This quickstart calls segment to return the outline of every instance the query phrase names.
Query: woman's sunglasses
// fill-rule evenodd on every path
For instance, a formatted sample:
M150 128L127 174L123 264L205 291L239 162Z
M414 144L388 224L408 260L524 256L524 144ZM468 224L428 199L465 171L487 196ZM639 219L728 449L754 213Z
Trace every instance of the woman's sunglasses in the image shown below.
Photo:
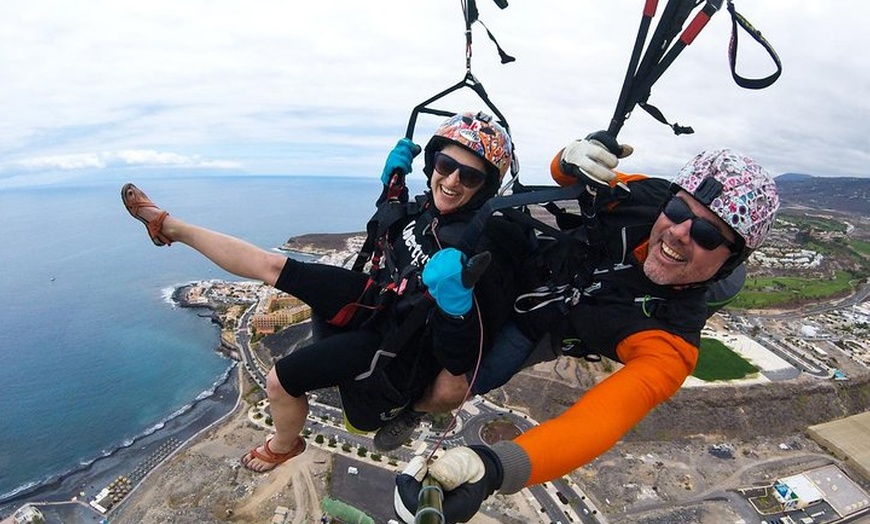
M476 189L486 181L487 174L477 169L460 163L451 157L444 153L439 151L434 154L434 167L437 172L443 176L447 177L457 170L459 171L459 180L462 185L470 189Z
M677 196L672 196L663 209L664 214L672 223L679 224L691 219L690 236L698 245L707 250L711 251L724 244L733 251L734 246L712 222L706 219L698 217L694 215L686 202Z

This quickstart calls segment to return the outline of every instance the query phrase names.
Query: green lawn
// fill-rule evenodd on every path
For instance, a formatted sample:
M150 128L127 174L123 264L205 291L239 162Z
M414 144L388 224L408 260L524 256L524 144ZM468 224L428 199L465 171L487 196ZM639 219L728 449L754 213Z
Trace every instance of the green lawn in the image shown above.
M706 381L726 380L739 379L757 373L758 369L718 340L709 338L702 338L697 366L692 375Z
M734 301L730 303L728 307L741 308L760 308L793 304L802 300L816 300L841 294L850 290L853 275L843 271L838 271L834 280L824 280L793 277L777 277L747 278L745 285Z
M870 256L870 242L860 241L862 240L853 239L848 242L849 246L856 252L866 256Z

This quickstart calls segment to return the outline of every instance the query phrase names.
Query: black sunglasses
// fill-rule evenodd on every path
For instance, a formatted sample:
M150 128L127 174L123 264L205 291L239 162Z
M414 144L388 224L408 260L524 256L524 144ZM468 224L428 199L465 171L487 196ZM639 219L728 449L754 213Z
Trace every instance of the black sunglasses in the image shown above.
M733 251L734 243L728 241L722 232L717 228L715 224L708 220L694 215L686 202L677 196L672 196L662 210L665 216L673 223L679 224L691 219L690 236L698 245L707 250L711 251L724 244Z
M485 182L487 175L482 171L460 163L445 153L439 151L434 154L434 167L437 172L445 177L449 176L458 169L459 173L459 180L462 185L470 189L474 189L480 186Z

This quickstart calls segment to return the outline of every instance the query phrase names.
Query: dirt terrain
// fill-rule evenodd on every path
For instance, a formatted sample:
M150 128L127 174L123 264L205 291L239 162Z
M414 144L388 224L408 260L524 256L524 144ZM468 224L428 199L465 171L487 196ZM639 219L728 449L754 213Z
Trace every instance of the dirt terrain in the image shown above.
M693 523L702 524L732 523L740 520L724 500L722 490L768 483L777 476L829 463L833 459L793 426L795 415L812 417L815 410L848 410L870 394L867 378L842 388L814 385L800 380L786 386L753 391L749 388L687 388L654 412L612 450L569 475L612 523L637 524ZM241 411L155 470L142 486L134 492L111 521L125 523L270 523L278 506L289 508L284 522L297 524L319 521L321 498L328 496L334 456L311 443L303 455L262 476L248 471L239 464L240 455L263 440L267 433L248 422L246 413ZM534 418L543 419L563 409L603 372L569 359L544 364L520 374L492 397L511 406L526 405ZM537 522L539 517L522 494L490 499L490 515L505 515L497 520L480 513L472 522L478 524ZM390 486L378 486L378 492L387 500ZM566 438L566 445L579 445Z
M304 454L267 474L259 475L242 468L239 458L245 451L260 443L266 435L264 431L248 424L246 413L240 412L153 472L150 479L127 500L120 513L113 516L112 522L138 524L177 522L181 523L240 522L262 523L270 522L277 506L281 505L293 507L293 518L286 523L299 524L313 522L310 515L319 514L320 496L324 493L331 462L330 455L316 448L309 449Z
M723 386L683 389L651 413L610 451L569 475L584 491L612 524L729 524L742 521L727 502L725 490L771 483L774 478L831 463L835 459L805 435L806 426L865 411L870 402L870 376L864 375L845 383L804 378L765 386ZM562 412L584 391L612 370L613 364L584 362L576 359L562 358L524 371L500 389L487 395L494 401L526 410L537 420L544 420ZM567 439L565 445L583 445Z
M253 473L242 467L239 460L245 451L262 442L267 433L249 422L246 412L238 412L223 424L209 432L154 471L139 488L132 493L111 519L113 523L132 524L163 524L167 522L199 524L234 522L256 524L271 522L280 506L288 509L284 524L306 524L319 522L321 516L320 503L323 497L330 496L329 485L333 469L334 456L312 444L298 457L265 474ZM482 513L474 517L472 524L519 524L534 521L536 514L520 494L493 500L491 513L513 516L497 520ZM384 501L381 513L391 515L393 470L386 470L382 476L390 480L382 486L366 486L369 495Z

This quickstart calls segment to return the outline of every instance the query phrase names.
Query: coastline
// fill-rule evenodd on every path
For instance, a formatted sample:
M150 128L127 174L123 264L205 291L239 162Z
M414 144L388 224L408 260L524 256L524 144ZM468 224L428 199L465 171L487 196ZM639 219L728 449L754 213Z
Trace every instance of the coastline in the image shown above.
M363 232L341 233L312 233L295 236L288 239L283 245L278 248L280 251L304 254L314 256L332 255L338 252L349 251L355 254L354 246L350 245L351 241L356 238L361 238L363 241L367 233Z
M25 490L0 503L0 515L10 514L25 504L35 504L48 514L60 512L59 522L74 524L80 522L94 522L93 517L100 514L86 503L121 475L136 481L133 486L147 482L148 473L165 460L192 442L199 434L224 420L235 411L241 396L238 377L239 367L234 361L212 389L204 391L189 403L131 440L122 443L111 452L73 470L60 474L55 478ZM72 508L53 504L73 501Z
M131 511L136 505L134 494L149 491L161 477L159 472L150 473L175 457L207 440L206 435L232 425L241 401L244 369L234 358L226 371L210 390L203 391L191 402L131 439L122 443L105 455L29 487L0 502L0 524L5 524L15 510L27 504L32 504L39 508L50 522L63 522L69 524L98 522L109 518L113 520ZM364 240L364 233L341 233L337 234L313 234L292 238L277 250L289 256L298 255L314 259L320 262L341 265L354 256ZM197 281L178 284L163 291L165 299L176 307L209 310L209 314L200 314L223 327L222 319L216 312L216 304L189 300L189 291L196 286ZM111 505L108 512L102 514L89 504L99 492L121 477L129 479L131 489ZM214 350L231 358L220 338Z

